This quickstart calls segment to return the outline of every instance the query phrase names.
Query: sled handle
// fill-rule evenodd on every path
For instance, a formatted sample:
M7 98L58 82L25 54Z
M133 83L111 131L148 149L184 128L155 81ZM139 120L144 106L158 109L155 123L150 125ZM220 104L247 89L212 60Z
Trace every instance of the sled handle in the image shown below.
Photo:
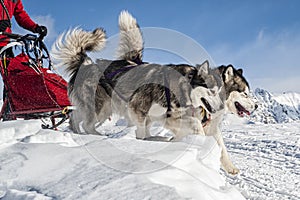
M38 38L34 35L29 35L31 34L25 35L23 37L23 35L12 33L4 32L0 32L0 35L4 35L12 39L18 40L23 38L23 39L27 38L26 39L31 40L35 40Z
M37 37L36 35L30 34L23 35L12 33L4 32L0 32L0 35L4 35L8 37L9 38L13 39L17 41L23 41L25 43L26 43L25 41L34 41L35 45L40 47L41 49L45 51L46 55L47 56L43 58L49 59L48 60L49 64L48 69L51 70L52 70L52 65L53 67L52 61L51 61L49 52L46 46L43 41L44 37L45 37L44 35L40 35ZM25 44L25 48L28 48L26 46ZM26 50L27 51L29 49L26 49Z

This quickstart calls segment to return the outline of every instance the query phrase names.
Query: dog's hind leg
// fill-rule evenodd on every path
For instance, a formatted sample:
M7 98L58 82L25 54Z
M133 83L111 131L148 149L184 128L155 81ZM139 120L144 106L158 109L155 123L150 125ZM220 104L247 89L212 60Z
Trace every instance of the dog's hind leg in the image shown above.
M81 111L80 109L78 113L82 119L83 123L82 122L82 127L87 134L91 134L100 135L102 134L97 131L96 130L95 125L98 121L98 117L96 113L95 102L92 101L91 103L86 103L83 107Z
M106 93L105 89L99 85L98 84L95 94L91 94L87 97L85 102L90 102L85 104L84 112L81 113L84 117L82 126L86 133L91 134L104 135L97 131L95 126L97 122L98 123L101 124L112 115L112 111L111 100L110 96Z
M150 137L151 135L147 127L147 116L144 115L147 115L141 112L136 112L132 109L129 108L129 116L132 123L137 126L136 133L136 138L139 139L144 139Z
M80 115L76 114L76 110L74 110L70 115L69 122L70 128L74 133L78 133L82 132L80 130L79 124L81 120L80 121L79 116Z
M93 123L88 123L87 121L83 121L83 122L82 126L86 134L101 135L100 133L96 131L95 126L96 125L92 122Z
M144 139L151 136L147 126L149 123L148 119L147 118L148 112L150 108L151 107L147 104L144 105L146 106L141 106L140 100L141 98L140 93L136 93L129 102L128 105L128 116L130 119L131 123L132 123L137 127L136 132L136 138L139 139Z
M97 117L95 113L96 112L85 112L87 113L82 113L83 115L83 122L82 127L87 134L90 134L101 135L100 133L96 131L95 126L95 125L97 122Z
M112 109L111 100L108 96L106 99L102 101L101 106L101 108L99 104L98 105L99 108L98 109L96 105L97 122L99 123L99 126L103 124L105 120L109 119L112 115ZM105 135L111 135L111 133L105 133Z

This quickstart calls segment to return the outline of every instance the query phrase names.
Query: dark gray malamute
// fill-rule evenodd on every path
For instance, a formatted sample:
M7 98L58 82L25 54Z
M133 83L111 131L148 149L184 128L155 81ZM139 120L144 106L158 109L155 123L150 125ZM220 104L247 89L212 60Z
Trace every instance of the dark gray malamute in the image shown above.
M94 62L87 56L86 52L100 50L105 44L105 32L101 29L97 29L92 32L88 32L78 28L76 28L63 35L57 40L55 48L53 48L53 54L56 59L61 61L71 75L69 83L69 95L71 102L75 105L77 110L73 113L72 117L73 129L79 131L79 121L83 122L82 126L85 132L89 134L99 134L94 127L96 123L102 123L114 113L124 116L132 124L137 126L136 137L140 139L163 140L168 140L171 138L155 137L150 135L149 128L153 122L159 122L166 128L172 131L175 135L173 139L177 140L188 134L200 134L204 135L203 126L210 118L209 113L213 113L212 107L205 101L205 96L211 96L215 88L210 86L221 85L221 82L214 78L208 66L208 61L196 66L192 66L184 64L180 65L164 65L143 63L137 54L141 55L141 51L126 52L126 56L130 56L130 60L123 59L117 60L98 60ZM201 92L200 101L196 107L193 104L193 99L197 97L197 92ZM125 37L121 36L121 42ZM137 40L132 37L132 41ZM127 45L131 42L127 40ZM212 80L208 82L205 80Z
M249 115L253 111L258 107L249 96L249 85L243 74L242 69L236 69L231 65L226 66L221 66L211 70L209 74L214 74L208 77L212 79L205 79L205 82L210 84L208 88L215 88L212 90L206 90L201 87L194 88L191 92L191 100L194 107L203 107L203 99L200 97L205 97L206 105L213 107L209 109L210 120L204 128L205 135L214 136L222 150L221 162L224 168L228 173L237 174L239 171L233 164L230 159L225 146L224 143L220 127L223 117L225 113L234 113L241 117L245 114ZM138 62L142 62L143 40L139 27L136 21L126 10L120 13L119 22L121 40L118 51L118 57L128 61ZM216 84L220 81L221 79L221 84ZM205 70L209 71L210 69Z
M188 134L198 134L214 136L222 150L221 162L224 168L228 173L235 174L239 171L232 163L227 152L220 129L221 122L225 112L231 112L241 116L249 114L257 107L249 96L249 85L244 77L241 69L237 70L231 65L210 69L207 61L198 66L182 65L164 65L142 63L143 47L143 38L137 22L127 11L121 13L119 20L120 34L120 42L118 52L119 60L98 60L94 63L85 52L101 50L105 44L105 32L100 28L90 33L77 28L61 36L57 41L53 52L56 59L66 66L71 76L69 83L69 93L71 101L78 108L72 117L74 129L79 130L79 122L83 121L82 125L85 132L91 134L100 134L95 129L95 124L104 122L114 113L120 114L130 121L130 123L137 126L136 137L140 139L153 139L164 140L165 138L154 137L150 136L149 127L153 121L158 121L173 132L177 140Z

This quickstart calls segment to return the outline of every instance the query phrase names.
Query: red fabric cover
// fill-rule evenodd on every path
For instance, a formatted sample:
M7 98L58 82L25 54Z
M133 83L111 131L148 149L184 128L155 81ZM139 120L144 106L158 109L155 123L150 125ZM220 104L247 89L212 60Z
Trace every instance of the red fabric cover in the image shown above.
M28 113L31 113L43 109L48 109L57 108L57 110L71 104L68 98L67 91L67 82L63 78L49 70L44 68L39 68L42 73L37 72L24 63L28 63L28 56L24 54L21 54L10 60L8 68L8 74L5 80L8 87L7 89L10 100L11 107L13 112L24 111L33 111Z

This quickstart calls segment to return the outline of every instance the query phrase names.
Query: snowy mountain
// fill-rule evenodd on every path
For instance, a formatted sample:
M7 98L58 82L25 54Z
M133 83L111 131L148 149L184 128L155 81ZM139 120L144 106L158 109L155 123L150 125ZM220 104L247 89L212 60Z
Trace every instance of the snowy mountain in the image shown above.
M273 94L263 89L258 88L253 92L253 96L257 99L258 109L252 114L251 119L256 122L269 123L285 123L300 120L300 93L292 93L292 92L280 94Z

